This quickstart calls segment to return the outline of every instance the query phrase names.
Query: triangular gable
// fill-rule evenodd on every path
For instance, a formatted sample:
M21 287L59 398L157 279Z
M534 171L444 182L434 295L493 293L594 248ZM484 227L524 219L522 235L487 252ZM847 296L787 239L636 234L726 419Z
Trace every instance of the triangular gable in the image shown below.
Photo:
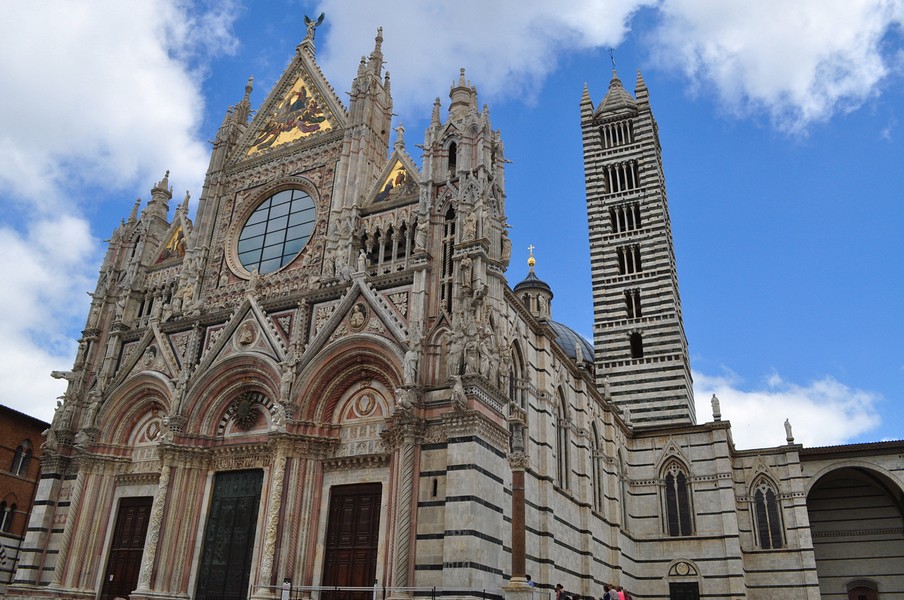
M253 295L249 294L235 312L229 322L218 331L215 340L207 348L195 372L203 373L214 363L228 356L251 352L267 355L276 362L284 361L289 351L277 327L260 306Z
M181 260L185 256L186 242L185 233L181 223L177 222L159 252L154 264L158 264L177 259Z
M395 205L418 201L419 193L419 173L415 165L405 153L395 150L378 178L374 187L368 196L368 200L365 205L378 208L382 205Z
M127 379L144 372L155 372L163 374L167 379L173 379L180 369L179 363L171 347L168 337L160 332L157 323L152 323L140 341L131 348L128 357L124 360L108 389L114 389Z
M388 336L395 339L398 344L405 344L409 334L408 330L380 293L364 282L363 276L355 275L351 285L344 296L331 312L331 316L319 327L305 350L300 360L301 364L305 364L315 357L323 347L341 335L363 332L373 333L370 323L374 323L378 327L383 327ZM359 328L355 322L359 318L364 319Z
M307 54L299 51L258 111L250 126L239 142L242 151L238 153L238 157L250 157L291 143L305 140L345 126L347 119L347 111L317 66Z

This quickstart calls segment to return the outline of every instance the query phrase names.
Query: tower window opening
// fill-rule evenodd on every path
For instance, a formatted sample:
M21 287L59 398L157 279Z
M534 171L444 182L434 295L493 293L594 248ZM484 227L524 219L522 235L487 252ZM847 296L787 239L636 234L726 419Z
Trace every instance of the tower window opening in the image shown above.
M600 131L601 141L604 149L607 149L628 144L633 143L633 121L621 121L612 123L608 123L600 127Z
M642 315L641 311L640 290L636 289L626 290L624 293L626 305L627 317L632 319L641 317Z
M640 228L640 211L638 203L634 202L613 207L609 209L611 228L612 233L619 233L636 230Z
M432 497L437 497L438 491L438 479L434 478L432 482Z
M638 273L642 271L642 266L640 254L640 250L638 245L630 245L617 248L618 271L620 275L624 275Z
M606 193L616 193L630 191L639 188L639 175L637 162L632 160L624 163L607 166L604 174Z
M642 335L639 333L635 332L630 334L629 338L630 346L631 357L636 359L643 358L644 354Z

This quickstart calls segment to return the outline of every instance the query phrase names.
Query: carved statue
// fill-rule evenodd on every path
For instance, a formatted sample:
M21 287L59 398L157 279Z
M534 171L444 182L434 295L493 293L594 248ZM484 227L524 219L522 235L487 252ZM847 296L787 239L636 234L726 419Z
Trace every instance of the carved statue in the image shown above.
M472 211L466 218L463 229L463 241L472 241L476 239L477 231L477 218L476 213Z
M450 376L456 376L460 374L460 369L462 357L463 346L460 336L452 334L448 352L448 371Z
M466 256L460 261L461 283L463 290L470 290L472 282L472 261L470 257Z
M451 399L453 408L457 410L462 410L466 407L467 399L460 375L455 375L451 378L453 382Z
M403 364L403 368L404 384L413 384L416 382L419 353L415 347L412 346L405 352Z
M282 366L282 370L280 378L280 402L288 402L292 383L294 380L294 370L295 360L287 360Z
M721 421L720 401L714 393L711 399L713 417L715 421Z
M421 215L418 220L415 231L415 250L425 250L426 246L428 225L426 215Z
M792 432L792 427L788 418L786 418L784 422L784 426L786 434L786 441L789 443L794 443L794 438Z
M362 273L366 271L367 265L367 257L364 249L362 248L359 252L357 259L357 272Z
M279 402L274 403L273 412L271 418L271 431L286 432L286 410L283 404Z
M56 451L58 447L58 444L55 432L52 428L48 428L42 432L42 436L46 439L41 445L41 448L46 451Z

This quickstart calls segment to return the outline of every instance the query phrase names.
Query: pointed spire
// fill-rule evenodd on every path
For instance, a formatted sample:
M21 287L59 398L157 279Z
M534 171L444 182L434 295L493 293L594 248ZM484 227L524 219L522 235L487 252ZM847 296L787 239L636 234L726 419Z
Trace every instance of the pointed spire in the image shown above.
M580 103L580 112L582 121L592 117L593 113L593 105L589 90L589 85L585 82Z
M386 71L384 79L384 88L388 95L389 94L391 90L390 81L390 75L389 71Z
M253 75L248 78L245 88L245 92L242 100L235 106L234 115L236 122L245 124L250 116L251 108L250 99L250 95L253 89Z
M637 108L635 99L625 90L614 68L606 96L596 109L595 116L599 116L604 113L608 113L626 110L636 112Z
M453 83L449 96L451 100L449 111L453 118L459 118L464 116L469 108L475 106L474 99L476 92L468 83L465 78L465 69L461 67L457 86Z
M190 193L187 189L182 203L177 211L183 214L187 214L189 207Z
M396 139L394 143L394 149L400 151L404 151L405 146L404 137L404 133L405 129L401 121L395 129L396 133Z
M172 189L169 185L169 170L168 169L163 177L151 190L152 197L142 214L142 219L146 216L156 216L166 221L166 217L168 210L168 203L172 196Z
M136 222L138 216L138 212L140 205L142 201L140 197L136 199L136 200L129 217L128 221L131 225Z
M431 126L438 126L441 124L440 117L440 113L441 101L439 97L436 97L433 108L431 119Z
M635 86L635 96L638 102L647 102L649 97L649 93L642 75L640 69L638 69L636 81Z
M378 27L374 48L369 57L368 64L369 69L375 76L379 76L383 63L382 44L383 40L382 31L382 27Z

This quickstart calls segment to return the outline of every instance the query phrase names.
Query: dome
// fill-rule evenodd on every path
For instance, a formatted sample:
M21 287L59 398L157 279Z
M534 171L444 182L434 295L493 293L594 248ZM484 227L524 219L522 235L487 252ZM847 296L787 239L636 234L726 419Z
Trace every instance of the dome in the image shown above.
M519 290L528 289L540 289L546 291L552 296L552 291L549 285L545 282L538 278L533 269L531 268L527 276L512 289L516 294Z
M570 358L577 360L577 348L581 347L581 357L584 362L594 363L594 354L592 344L582 336L566 325L555 321L549 320L547 322L555 334L555 341Z

